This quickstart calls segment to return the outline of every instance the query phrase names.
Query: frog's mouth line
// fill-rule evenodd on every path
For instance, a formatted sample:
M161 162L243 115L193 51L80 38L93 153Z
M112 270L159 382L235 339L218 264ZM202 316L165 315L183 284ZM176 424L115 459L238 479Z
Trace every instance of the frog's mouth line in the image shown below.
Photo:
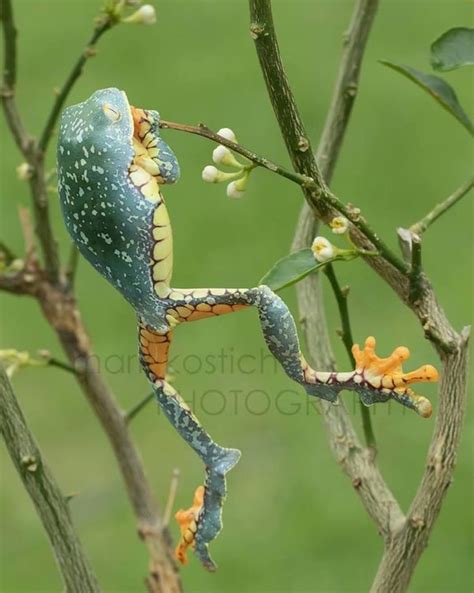
M152 126L153 120L151 115L148 111L129 105L131 119L133 126L132 138L131 139L134 153L129 169L129 177L131 182L142 194L147 199L153 202L158 201L160 195L159 184L163 183L163 179L160 173L158 154L158 138L152 133Z

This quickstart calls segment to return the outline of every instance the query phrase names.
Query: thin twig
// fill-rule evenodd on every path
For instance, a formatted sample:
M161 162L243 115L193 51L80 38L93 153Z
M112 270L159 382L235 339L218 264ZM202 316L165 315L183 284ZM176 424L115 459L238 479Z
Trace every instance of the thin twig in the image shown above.
M256 165L264 168L296 183L301 186L307 185L312 186L313 180L303 175L290 171L266 158L261 156L237 143L231 141L215 133L206 126L202 124L195 126L162 120L160 122L160 128L181 131L201 136L223 145L253 162Z
M422 245L421 238L416 234L412 233L411 240L411 267L409 279L409 300L413 303L420 299L422 294L423 286L422 252Z
M53 477L30 431L2 365L0 363L0 429L10 456L25 487L29 494L50 541L67 593L99 593L100 589L93 571L86 557L72 522L66 500Z
M432 209L429 213L418 222L412 225L409 230L413 233L420 236L434 222L442 215L445 213L468 193L474 186L474 178L472 178L461 186L451 195Z
M68 283L72 290L74 286L75 277L77 272L80 257L80 253L76 245L73 242L70 247L68 262L66 267L65 274Z
M38 142L38 149L43 155L46 151L54 130L57 120L67 98L73 86L81 74L86 61L91 57L95 55L95 46L104 33L110 29L116 22L105 14L94 30L92 35L73 67L66 80L57 95Z
M48 357L47 360L47 365L50 366L58 368L70 373L75 374L77 373L77 370L72 366L68 364L53 357Z
M169 490L168 497L165 507L163 515L163 527L167 528L169 525L176 497L179 481L180 473L179 469L175 468L172 473Z
M16 259L18 259L17 258L12 250L7 246L5 242L0 240L0 253L1 259L7 263L7 264Z
M4 30L4 59L3 82L7 89L14 89L16 84L16 40L17 32L12 15L11 0L2 0L0 7L0 17L3 22Z
M147 395L129 410L124 414L124 419L127 424L141 411L146 407L148 403L152 401L155 395L153 391Z
M4 37L4 51L3 74L1 93L2 101L5 112L7 116L7 122L17 144L22 152L28 151L31 146L31 139L28 138L14 98L17 73L16 39L17 33L13 16L11 0L1 0L0 5L0 17L2 22Z
M336 276L333 265L329 264L323 269L330 283L336 300L341 321L342 329L340 335L348 356L352 368L355 361L352 352L352 347L354 343L352 333L347 299L348 295L348 287L341 288ZM369 409L359 400L360 409L365 440L367 447L371 449L375 456L377 449L376 440L372 425Z

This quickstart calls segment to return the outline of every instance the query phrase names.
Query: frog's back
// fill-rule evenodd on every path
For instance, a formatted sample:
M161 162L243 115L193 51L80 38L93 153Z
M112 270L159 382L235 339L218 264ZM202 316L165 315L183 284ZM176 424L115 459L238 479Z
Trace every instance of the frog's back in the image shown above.
M77 246L86 259L121 292L138 312L156 309L156 304L150 272L150 257L153 247L153 240L151 234L154 204L141 198L139 190L131 183L128 172L133 156L132 140L133 126L125 95L116 89L107 89L96 93L84 103L66 109L61 120L57 155L58 169L58 183L61 205L67 228ZM116 122L111 122L104 112L104 105L116 110L120 117Z

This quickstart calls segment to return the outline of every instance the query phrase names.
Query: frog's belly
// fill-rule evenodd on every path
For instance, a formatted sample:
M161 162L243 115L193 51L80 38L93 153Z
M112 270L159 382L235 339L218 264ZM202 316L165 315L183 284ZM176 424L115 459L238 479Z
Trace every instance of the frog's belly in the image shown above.
M163 198L160 195L160 200L156 205L153 215L153 227L152 234L153 242L151 270L154 287L156 293L158 297L162 297L164 293L168 293L167 288L170 286L173 268L173 241L170 221Z

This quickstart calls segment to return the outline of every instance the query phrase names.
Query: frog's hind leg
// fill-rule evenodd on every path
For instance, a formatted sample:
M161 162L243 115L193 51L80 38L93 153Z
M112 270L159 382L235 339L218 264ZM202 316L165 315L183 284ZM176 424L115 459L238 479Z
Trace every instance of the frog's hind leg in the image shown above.
M304 387L308 394L333 402L337 401L338 395L343 389L356 391L365 405L369 405L394 399L403 405L414 410L423 417L428 417L431 413L431 404L427 399L414 393L407 385L417 382L432 382L438 380L438 373L432 366L426 365L410 373L403 373L401 363L409 357L408 349L401 347L397 348L391 356L383 360L374 354L375 340L371 337L367 339L365 347L361 353L356 345L354 351L356 368L347 372L318 371L311 368L301 352L295 322L286 304L268 286L262 285L251 289L170 289L164 301L167 306L167 314L170 322L187 322L234 312L248 306L255 306L258 310L261 325L265 341L270 350L280 363L287 375Z
M176 552L177 558L183 563L187 563L186 554L188 548L194 548L196 554L207 569L214 570L215 566L208 552L208 543L218 535L222 527L221 513L226 491L225 474L239 461L241 451L221 447L213 441L176 390L167 382L165 378L172 332L162 333L155 331L144 323L140 323L140 354L141 362L152 385L159 404L165 415L179 433L201 458L206 467L206 481L204 487L197 488L193 505L188 511L179 511L176 517L180 526L181 536Z

